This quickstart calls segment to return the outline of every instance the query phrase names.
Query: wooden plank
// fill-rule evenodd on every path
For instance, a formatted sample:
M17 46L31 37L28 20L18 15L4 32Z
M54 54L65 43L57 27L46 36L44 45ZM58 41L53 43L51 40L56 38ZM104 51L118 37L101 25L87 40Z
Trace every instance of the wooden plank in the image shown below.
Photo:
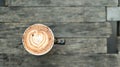
M99 53L106 53L107 51L107 45L106 47L107 43L106 38L64 38L66 41L65 45L54 45L53 49L47 54L53 55L51 54L55 55L59 55L74 54L84 54ZM23 46L22 41L20 37L14 37L12 38L0 39L0 43L1 45L0 49L0 53L13 54L19 55L20 54L29 55L29 53L25 51L24 47Z
M112 32L111 36L107 39L107 43L108 53L112 53L110 54L114 53L118 53L118 47L117 40L118 28L118 23L116 22L110 22L112 27Z
M117 6L118 4L118 0L73 0L75 1L71 0L5 0L7 1L9 6Z
M53 30L55 37L65 38L64 39L66 40L66 45L62 46L58 45L56 45L52 52L52 53L61 54L69 54L70 52L75 53L106 53L107 51L106 41L106 37L110 37L109 36L111 33L111 27L109 23L107 22L103 23L42 23L47 25ZM32 23L0 23L0 42L1 46L0 49L1 53L14 54L26 54L26 52L23 47L22 44L22 40L21 42L22 36L22 35L25 29L29 26L35 23L30 22ZM73 37L78 37L74 39L73 38ZM65 39L66 37L69 39ZM80 37L82 38L79 38ZM99 37L101 38L98 38ZM70 39L71 38L73 39Z
M106 21L105 7L0 7L0 22L88 22L86 21L91 22L102 22Z
M118 49L120 55L120 38L119 36L117 42L118 40Z
M34 67L39 67L37 66L44 67L97 67L95 66L100 67L119 67L119 55L115 55L111 54L112 55L102 54L88 54L80 55L82 54L67 55L51 55L39 56L23 55L12 55L6 54L5 56L8 58L4 59L4 57L0 60L4 60L1 62L2 66L7 67L14 67L12 66L21 67L27 67L25 66Z
M63 46L55 46L56 48L54 49L53 49L52 53L61 54L62 52L62 54L66 53L67 54L71 52L76 53L105 53L107 52L106 43L106 37L110 37L109 36L111 33L111 27L109 23L107 22L103 23L42 23L48 25L53 31L55 35L55 37L65 38L67 37L68 39L66 39L66 44L68 45ZM1 53L20 54L25 53L26 55L26 52L23 47L22 44L22 40L21 42L22 36L22 35L25 29L29 26L35 23L30 22L32 23L0 23L0 41L1 47L0 49ZM83 38L74 39L73 38L74 37L81 37ZM103 37L99 39L98 37ZM73 39L69 39L69 36L70 38L73 37L71 38ZM60 47L58 48L56 47ZM84 38L85 37L87 38ZM95 38L96 37L98 38ZM66 50L63 50L64 49ZM57 51L59 52L56 52Z
M24 31L26 28L27 26L28 28L29 24L21 23L0 23L0 27L1 27L0 29L1 33L0 31L1 44L4 46L0 49L3 51L4 49L4 52L8 52L8 54L10 50L11 52L15 53L19 53L21 52L21 48L20 50L15 48L20 46L17 46L22 44L21 41L22 35ZM86 37L87 34L90 35L90 36L87 37L90 37L91 37L91 36L89 31L88 33L78 34L79 35L75 34L78 32L71 33L71 30L75 30L72 28L77 27L78 27L77 29L81 30L85 28L86 30L85 26L89 28L96 25L101 25L99 26L98 26L100 30L101 33L101 29L100 28L104 26L106 27L108 25L104 25L104 22L102 26L102 23L95 23L95 25L92 23L84 24L86 23L79 23L81 24L75 23L61 24L57 24L59 25L52 23L54 24L49 25L51 24L46 24L51 26L49 27L54 31L55 37L62 37L60 36L69 37ZM91 40L93 39L91 38L90 39L86 38L88 39L88 46L87 44L87 40L82 39L78 40L80 39L76 40L78 39L74 40L75 39L68 41L70 40L67 40L68 44L74 44L76 43L78 46L77 48L76 45L73 46L73 45L70 46L73 47L75 49L79 50L80 47L81 47L80 53L81 52L90 52L88 51L92 52L96 52L95 53L100 51L101 52L106 52L106 40L102 39L103 41L100 43L98 43L102 45L99 45L99 47L96 46L99 41L99 39L97 43L96 40L96 39ZM96 37L98 37L97 34L98 33L100 32L96 31L95 32L98 32L96 33L92 35L95 36L95 34L96 34ZM64 48L67 49L69 51L71 51L71 49L68 45L68 48ZM9 44L12 46L8 46L12 48L8 49L7 45ZM80 46L79 45L77 44L82 43L84 44ZM93 28L90 30L91 32L92 33L93 33L93 31L92 32L91 30L93 30L94 30ZM91 48L89 44L91 43L91 45L93 45ZM67 29L65 25L68 25L68 27ZM89 26L88 24L93 24ZM75 25L74 27L70 25ZM72 29L70 30L68 32L68 29ZM88 32L86 31L82 30L84 31L82 32ZM82 29L78 28L81 27L82 27ZM58 30L62 30L62 32L60 31ZM64 27L64 29L61 28ZM105 27L104 31L106 29ZM103 37L103 35L100 36ZM60 48L63 49L63 48L64 47ZM96 29L98 28L94 28ZM14 47L13 45L14 43ZM97 51L96 49L97 47ZM6 50L7 48L8 50ZM22 52L24 52L23 50ZM58 34L60 35L57 35ZM82 41L84 42L81 42ZM97 44L94 44L95 43ZM16 45L17 44L19 45ZM84 47L86 48L83 48ZM13 49L14 48L16 49ZM58 49L59 51L59 48ZM101 49L98 49L99 48ZM89 48L89 51L88 50Z
M100 22L96 23L89 23L85 22L87 23L42 23L48 26L52 29L55 36L56 37L109 37L112 32L111 31L111 26L109 22L99 23ZM0 23L0 32L1 30L0 34L0 38L16 37L21 37L27 27L33 24L36 24L34 23L30 22L32 23Z
M103 9L106 7L84 7L85 14L84 12L84 19L83 17L84 21L82 21L85 22L85 21L88 22L93 22L100 21L98 22L106 21L106 10Z
M120 7L108 7L107 10L107 20L110 21L120 21Z

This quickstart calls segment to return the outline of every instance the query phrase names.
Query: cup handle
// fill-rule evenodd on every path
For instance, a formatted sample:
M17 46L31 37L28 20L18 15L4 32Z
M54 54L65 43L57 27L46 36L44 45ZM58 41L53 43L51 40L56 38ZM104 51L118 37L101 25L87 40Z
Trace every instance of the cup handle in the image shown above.
M59 45L65 45L65 41L66 43L65 39L61 38L55 38L54 44Z

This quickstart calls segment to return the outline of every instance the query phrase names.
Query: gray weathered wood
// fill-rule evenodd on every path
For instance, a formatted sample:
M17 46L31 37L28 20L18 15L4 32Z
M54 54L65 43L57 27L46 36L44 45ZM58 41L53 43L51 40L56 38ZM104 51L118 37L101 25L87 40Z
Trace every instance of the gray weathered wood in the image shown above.
M105 22L107 23L42 23L48 25L53 31L55 35L55 37L91 37L93 38L89 38L81 39L83 38L77 39L70 39L68 38L66 42L67 45L58 47L58 46L53 50L53 54L55 50L55 53L61 54L60 53L64 54L72 52L75 53L106 53L106 39L104 38L97 39L97 38L94 39L93 37L108 37L110 33L111 28L109 23ZM17 54L24 53L24 52L26 53L24 49L23 48L21 38L22 40L22 35L24 31L29 25L34 24L32 23L0 23L0 36L1 52L5 53L9 53L12 54L10 53ZM63 50L64 49L66 50ZM56 52L57 51L59 52Z
M64 38L66 41L65 45L54 45L53 49L48 53L48 54L52 55L50 54L57 55L62 55L77 54L81 54L86 53L84 54L97 53L106 53L107 51L107 47L106 38ZM30 53L26 52L23 46L22 41L20 37L14 37L12 38L0 39L0 45L1 43L0 49L0 53L13 54L19 55L20 54L28 54Z
M102 54L83 54L85 55L81 54L65 55L48 55L40 56L36 57L38 56L24 55L17 55L11 54L13 55L5 54L1 54L3 55L3 59L1 56L2 63L1 61L2 66L9 67L15 67L13 66L18 67L119 67L119 59L120 61L119 55L114 55L110 54L112 55Z
M110 21L120 21L120 7L108 7L107 10L107 20Z
M106 21L105 7L0 7L0 22L86 22L84 21L93 22L102 22Z
M7 1L7 5L12 6L117 6L118 4L118 0L5 0Z
M88 22L92 22L101 21L99 22L103 21L106 21L106 10L103 9L106 7L83 7L84 9L84 18L83 16L84 21L83 22L87 21Z
M61 46L59 45L55 45L49 54L64 55L69 54L86 53L106 53L107 51L106 40L107 39L103 37L108 37L111 33L111 27L109 23L107 22L103 23L42 23L48 25L53 31L55 35L55 37L57 37L64 38L66 41L66 45ZM2 22L4 23L0 23L0 42L1 46L0 49L0 53L13 54L19 55L20 54L30 54L26 52L23 47L22 42L22 35L25 29L29 26L37 22L31 23L33 22L25 23L6 23ZM78 38L73 38L73 37L77 37ZM102 37L103 38L98 38L98 37ZM79 38L80 37L82 38ZM87 38L84 38L85 37Z
M111 33L111 26L109 22L104 22L106 23L42 23L46 25L47 25L52 29L55 36L56 37L109 37ZM33 24L36 24L31 22L27 22L29 23L0 23L0 38L16 37L21 37L27 27Z

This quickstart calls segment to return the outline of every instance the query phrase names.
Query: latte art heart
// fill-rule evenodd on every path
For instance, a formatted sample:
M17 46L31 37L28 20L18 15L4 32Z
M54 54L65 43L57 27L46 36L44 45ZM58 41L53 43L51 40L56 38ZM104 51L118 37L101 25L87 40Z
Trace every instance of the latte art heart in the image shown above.
M43 38L43 35L36 34L30 38L33 39L30 41L32 41L37 45L39 45L41 42Z
M37 30L34 30L30 31L30 32L27 37L29 38L27 38L32 45L37 47L41 48L43 47L39 47L44 43L46 44L44 44L46 47L48 40L48 36L44 31L40 32L38 32Z
M26 50L30 53L36 55L41 55L46 53L52 48L54 41L54 37L52 32L47 26L40 24L37 24L33 25L26 29L23 35L23 43Z

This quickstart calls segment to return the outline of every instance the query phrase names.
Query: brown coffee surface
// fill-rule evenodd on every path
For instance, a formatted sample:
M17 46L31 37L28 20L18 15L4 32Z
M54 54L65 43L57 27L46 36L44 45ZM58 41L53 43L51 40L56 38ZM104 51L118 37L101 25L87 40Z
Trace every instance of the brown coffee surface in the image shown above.
M31 26L26 29L23 35L22 41L23 41L24 48L30 53L34 55L43 55L50 51L53 46L54 42L54 37L53 33L50 28L42 24L35 24Z

